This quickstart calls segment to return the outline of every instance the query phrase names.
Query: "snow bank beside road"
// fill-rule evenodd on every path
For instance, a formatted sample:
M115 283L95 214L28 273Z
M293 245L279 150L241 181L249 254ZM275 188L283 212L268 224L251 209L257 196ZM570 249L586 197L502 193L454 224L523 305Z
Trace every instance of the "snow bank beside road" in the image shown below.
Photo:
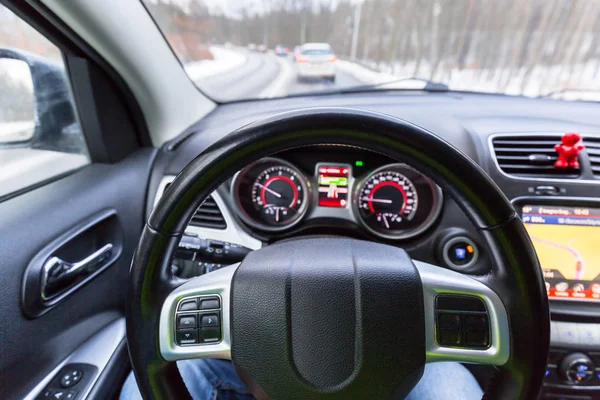
M239 67L246 62L246 55L239 51L218 46L212 46L208 49L212 54L214 58L213 60L203 60L187 63L184 68L189 77L194 80L204 79L216 75L230 71Z

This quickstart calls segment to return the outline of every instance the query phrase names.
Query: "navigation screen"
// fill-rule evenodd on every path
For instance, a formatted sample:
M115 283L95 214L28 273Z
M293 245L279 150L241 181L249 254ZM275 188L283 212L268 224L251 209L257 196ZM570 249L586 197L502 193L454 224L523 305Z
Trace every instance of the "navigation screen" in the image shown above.
M566 207L527 205L522 207L522 219L536 249L544 274L548 296L554 298L587 299L600 300L600 208Z
M320 165L317 167L318 175L318 205L324 207L333 207L344 208L348 205L349 166L342 166Z

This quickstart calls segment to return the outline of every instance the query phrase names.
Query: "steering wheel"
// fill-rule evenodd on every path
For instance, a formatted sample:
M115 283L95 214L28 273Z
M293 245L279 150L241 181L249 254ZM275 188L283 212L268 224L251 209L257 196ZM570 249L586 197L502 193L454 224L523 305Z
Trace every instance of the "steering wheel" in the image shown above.
M387 115L344 108L314 108L280 114L243 127L209 147L176 177L153 211L143 231L131 268L127 321L127 336L133 368L142 396L148 399L190 398L174 361L193 358L230 358L245 384L257 398L333 399L348 398L404 398L417 383L427 362L452 361L493 365L496 370L483 396L490 399L537 399L544 375L549 342L549 307L542 275L532 244L518 215L502 192L478 165L447 142L420 127ZM250 253L242 262L190 280L177 279L168 273L171 260L187 224L200 202L238 171L255 160L287 149L318 144L353 146L379 153L408 164L428 175L456 201L485 239L492 263L489 274L472 277L412 259L402 249L378 243L344 238L307 238L279 243ZM191 313L207 328L179 332L176 320Z

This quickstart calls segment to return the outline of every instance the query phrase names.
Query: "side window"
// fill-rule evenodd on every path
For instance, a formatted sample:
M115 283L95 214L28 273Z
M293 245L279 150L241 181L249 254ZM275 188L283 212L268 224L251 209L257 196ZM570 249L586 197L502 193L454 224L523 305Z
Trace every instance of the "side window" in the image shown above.
M62 57L61 51L52 43L0 3L0 198L80 167L90 163L86 145L75 111Z

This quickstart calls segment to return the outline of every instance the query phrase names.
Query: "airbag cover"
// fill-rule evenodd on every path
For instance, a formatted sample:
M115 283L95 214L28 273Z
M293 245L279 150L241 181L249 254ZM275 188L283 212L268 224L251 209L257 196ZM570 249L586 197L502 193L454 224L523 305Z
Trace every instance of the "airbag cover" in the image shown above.
M243 377L247 375L252 379L250 386L258 386L272 398L386 398L406 395L422 375L425 357L422 286L419 275L410 258L402 249L376 243L340 238L315 238L295 240L274 245L249 254L237 270L232 283L232 358Z

